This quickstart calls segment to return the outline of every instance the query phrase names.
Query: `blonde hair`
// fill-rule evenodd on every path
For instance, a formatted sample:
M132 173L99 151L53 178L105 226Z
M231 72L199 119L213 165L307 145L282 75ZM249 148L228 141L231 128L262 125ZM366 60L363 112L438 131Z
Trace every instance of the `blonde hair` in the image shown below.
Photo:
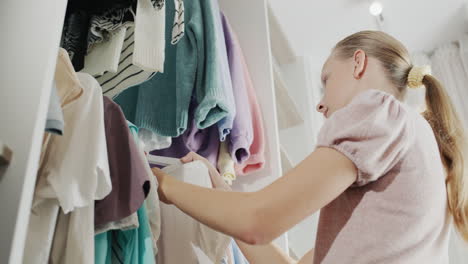
M426 88L426 103L427 109L423 114L424 118L428 121L432 128L436 138L443 164L446 170L447 176L446 182L448 199L448 206L456 227L464 239L468 242L468 178L464 177L463 149L465 145L463 127L453 106L448 95L440 82L433 75L425 74L421 82ZM356 50L361 49L369 56L378 60L386 71L388 79L396 86L395 96L400 99L404 97L408 88L408 75L413 68L408 51L403 44L391 36L381 31L361 31L343 39L334 47L334 55L344 59L353 57Z

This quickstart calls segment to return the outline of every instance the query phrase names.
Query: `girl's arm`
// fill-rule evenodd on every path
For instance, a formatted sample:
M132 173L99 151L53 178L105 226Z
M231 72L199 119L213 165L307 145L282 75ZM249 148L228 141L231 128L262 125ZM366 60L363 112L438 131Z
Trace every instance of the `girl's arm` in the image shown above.
M155 169L154 173L159 179L159 193L162 200L173 204L190 216L202 223L214 229L231 236L248 244L267 244L288 230L303 219L328 204L345 190L356 180L357 170L353 163L342 154L332 148L318 148L296 167L282 177L260 191L248 193L240 192L230 192L222 190L210 189L197 186L182 182L170 177L160 170Z

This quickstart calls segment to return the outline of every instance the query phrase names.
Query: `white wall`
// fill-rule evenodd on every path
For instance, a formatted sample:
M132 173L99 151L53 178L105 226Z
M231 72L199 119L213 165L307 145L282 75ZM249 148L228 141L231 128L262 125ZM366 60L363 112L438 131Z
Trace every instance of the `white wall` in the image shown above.
M295 54L299 56L309 55L318 60L323 59L338 40L357 31L367 29L378 29L374 18L368 11L370 0L345 0L323 1L289 0L269 0L271 6L286 34ZM444 42L456 39L460 34L467 31L466 0L380 0L384 7L383 12L386 30L404 43L411 52L418 51L427 51Z
M307 57L298 57L293 63L281 65L280 68L290 95L295 102L304 120L304 124L280 131L280 141L286 152L295 166L312 152L316 143L316 138L323 121L322 116L316 112L316 105L320 100L321 96L320 89L320 76L321 64ZM298 257L302 256L314 246L317 228L318 218L319 214L317 213L302 221L288 232L289 246Z

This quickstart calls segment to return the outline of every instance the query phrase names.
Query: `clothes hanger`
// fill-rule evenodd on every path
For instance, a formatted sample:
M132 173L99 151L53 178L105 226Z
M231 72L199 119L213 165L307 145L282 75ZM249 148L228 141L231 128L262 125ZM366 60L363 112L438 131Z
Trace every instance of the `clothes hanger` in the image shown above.
M148 162L153 165L163 166L163 167L171 165L180 165L182 164L180 160L176 158L167 157L154 155L148 154L147 157Z

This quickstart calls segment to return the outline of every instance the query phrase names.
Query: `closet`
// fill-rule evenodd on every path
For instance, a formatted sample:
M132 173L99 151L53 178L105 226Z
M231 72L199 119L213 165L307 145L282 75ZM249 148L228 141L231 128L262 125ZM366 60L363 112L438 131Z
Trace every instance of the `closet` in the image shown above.
M0 5L0 25L2 25L2 38L0 82L1 86L0 91L0 142L13 151L10 163L0 167L0 196L2 217L0 231L0 263L21 263L37 170L50 92L52 85L67 0L28 1L4 0ZM219 0L220 7L229 19L239 38L251 74L263 115L266 135L266 165L263 171L244 177L238 177L234 186L234 190L251 191L258 190L281 176L281 168L274 88L273 83L272 65L266 0L260 1L238 0L239 1ZM287 249L287 238L285 234L276 241L283 249Z

